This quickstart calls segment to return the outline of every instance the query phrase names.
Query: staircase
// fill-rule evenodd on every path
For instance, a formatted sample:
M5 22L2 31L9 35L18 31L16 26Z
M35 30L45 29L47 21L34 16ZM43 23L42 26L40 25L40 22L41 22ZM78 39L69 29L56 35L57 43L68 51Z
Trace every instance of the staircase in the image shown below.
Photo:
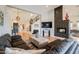
M79 45L78 43L76 50L75 48L75 52L72 54L79 54Z
M68 40L66 40L62 42L62 44L57 47L56 46L56 50L52 50L51 53L58 54L79 54L79 45L77 41L70 39Z
M43 53L46 54L79 54L79 42L76 41L71 39L69 39L62 41L62 42L58 47L57 45L54 49L46 51L46 52Z
M31 25L38 21L40 18L40 16L37 16L32 19L30 19L30 23Z
M78 42L73 40L72 41L68 41L68 42L63 42L63 44L62 44L62 48L61 47L59 48L60 49L59 54L79 54L79 45ZM61 49L60 48L61 48Z
M65 54L74 54L78 44L76 43L78 42L74 42L74 44L72 44L70 48L69 48Z

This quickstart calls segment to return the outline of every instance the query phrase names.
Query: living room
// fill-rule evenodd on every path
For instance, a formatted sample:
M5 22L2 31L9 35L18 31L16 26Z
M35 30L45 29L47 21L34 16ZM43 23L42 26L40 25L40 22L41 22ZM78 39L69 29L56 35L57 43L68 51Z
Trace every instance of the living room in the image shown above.
M79 6L77 5L67 5L69 6L63 5L40 5L42 6L38 5L1 5L0 8L0 53L11 54L78 54L79 52L78 50L79 48L78 40L79 38L78 34L79 30L78 32L79 22L78 18ZM75 10L77 11L74 11ZM74 21L75 20L77 21Z

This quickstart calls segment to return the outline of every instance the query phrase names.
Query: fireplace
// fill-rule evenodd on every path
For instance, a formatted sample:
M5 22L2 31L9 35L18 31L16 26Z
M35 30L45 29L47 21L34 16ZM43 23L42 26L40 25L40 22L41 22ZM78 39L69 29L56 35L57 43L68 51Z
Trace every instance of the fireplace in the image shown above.
M54 35L57 36L62 37L69 38L69 20L62 21L64 20L62 19L63 13L63 6L60 6L54 9L54 16L55 14L54 21Z
M69 37L68 30L69 29L65 28L59 27L58 29L57 27L55 34L56 32L55 36L63 37L68 38Z
M66 28L57 28L57 32L59 33L66 34Z

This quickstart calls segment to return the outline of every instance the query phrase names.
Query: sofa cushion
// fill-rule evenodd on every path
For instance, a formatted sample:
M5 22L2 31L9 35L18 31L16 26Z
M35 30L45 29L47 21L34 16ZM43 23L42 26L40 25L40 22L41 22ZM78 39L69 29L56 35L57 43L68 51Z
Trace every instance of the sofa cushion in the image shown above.
M46 49L42 49L34 50L26 50L19 48L11 48L13 47L10 48L6 47L5 50L5 54L40 54L44 52L45 50L46 52Z
M22 40L21 36L19 35L15 35L11 37L12 41L14 41L17 40L15 41Z
M11 36L8 34L6 34L2 37L6 37L4 38L11 42Z
M5 46L10 47L11 47L10 40L11 42L11 38L9 34L6 34L0 37L0 45L7 47Z

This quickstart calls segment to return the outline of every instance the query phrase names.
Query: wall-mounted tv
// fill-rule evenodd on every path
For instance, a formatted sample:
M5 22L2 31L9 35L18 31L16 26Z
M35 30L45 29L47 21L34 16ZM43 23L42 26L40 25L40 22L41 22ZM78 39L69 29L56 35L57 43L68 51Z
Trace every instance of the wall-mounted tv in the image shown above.
M41 22L41 27L44 28L52 28L52 22Z

